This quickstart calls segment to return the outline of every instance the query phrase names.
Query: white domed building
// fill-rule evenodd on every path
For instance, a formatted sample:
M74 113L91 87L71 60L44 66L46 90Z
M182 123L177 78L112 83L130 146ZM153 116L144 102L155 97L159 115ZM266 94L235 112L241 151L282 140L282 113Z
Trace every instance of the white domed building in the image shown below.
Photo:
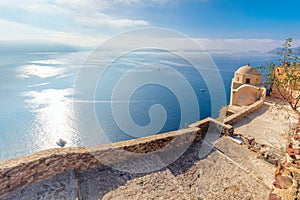
M265 99L266 93L266 89L262 86L261 82L262 76L254 67L251 67L248 63L248 65L240 67L235 73L234 77L232 80L231 90L230 105L239 106L248 106L252 104L261 99Z

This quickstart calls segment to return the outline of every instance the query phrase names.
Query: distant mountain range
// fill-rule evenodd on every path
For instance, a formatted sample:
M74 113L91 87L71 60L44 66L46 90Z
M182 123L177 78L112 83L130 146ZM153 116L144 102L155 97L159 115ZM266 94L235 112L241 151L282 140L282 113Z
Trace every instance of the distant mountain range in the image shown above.
M282 47L278 47L274 49L267 52L267 53L272 54L276 54L276 55L280 52L282 51ZM300 55L299 51L298 50L300 47L296 47L298 48L291 48L292 52L296 55Z
M81 50L88 50L84 48L76 46L72 46L59 43L46 41L41 41L35 40L33 41L0 41L0 54L21 53L33 53L54 52L75 52Z

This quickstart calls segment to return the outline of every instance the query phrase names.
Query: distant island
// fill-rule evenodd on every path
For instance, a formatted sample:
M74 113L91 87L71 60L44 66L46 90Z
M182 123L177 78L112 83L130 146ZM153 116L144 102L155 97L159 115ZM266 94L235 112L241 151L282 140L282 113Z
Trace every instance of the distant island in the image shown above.
M282 51L282 47L278 47L274 49L267 52L267 53L272 54L276 54L277 56L278 52L281 52ZM291 48L291 50L292 50L294 54L300 55L298 51L298 50L300 47L295 47L297 48Z

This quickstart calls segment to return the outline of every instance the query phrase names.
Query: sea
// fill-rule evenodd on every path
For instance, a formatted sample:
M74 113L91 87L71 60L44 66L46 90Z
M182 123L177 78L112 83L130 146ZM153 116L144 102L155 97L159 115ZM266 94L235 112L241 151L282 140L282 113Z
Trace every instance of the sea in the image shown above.
M97 58L91 56L91 51L77 51L75 52L46 52L24 53L9 53L0 55L0 161L29 154L46 149L59 147L57 143L60 139L66 142L66 147L89 146L127 140L184 128L189 124L209 116L218 117L220 108L229 104L231 79L238 68L249 63L255 67L277 59L276 55L272 54L255 52L238 53L222 52L216 52L208 54L214 66L194 66L187 60L173 53L157 51L137 51L111 60L104 54L97 54ZM204 73L209 72L209 77Z

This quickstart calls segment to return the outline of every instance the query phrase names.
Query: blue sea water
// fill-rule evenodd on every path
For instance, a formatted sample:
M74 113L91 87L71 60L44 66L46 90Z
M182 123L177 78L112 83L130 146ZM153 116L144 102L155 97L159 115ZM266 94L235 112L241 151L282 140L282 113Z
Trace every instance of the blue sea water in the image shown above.
M32 153L44 149L58 147L56 143L60 138L68 142L66 146L85 146L120 141L148 135L142 132L144 126L149 133L159 133L186 127L190 123L208 116L218 117L218 112L212 110L212 94L221 93L215 90L209 90L207 86L207 80L187 61L179 57L163 52L138 52L121 57L110 64L102 74L96 85L92 98L85 98L84 92L76 89L76 84L80 84L89 89L88 83L93 73L82 74L82 66L96 70L107 57L101 57L96 60L86 61L90 52L76 52L68 53L44 53L10 54L0 55L0 160L3 160ZM218 69L212 73L220 73L225 90L226 100L224 105L216 105L220 108L228 103L229 99L231 80L236 69L243 65L250 63L253 67L276 59L275 55L267 54L250 53L240 54L216 53L211 55ZM149 80L150 76L158 76L165 84L160 84L156 81L140 84L144 81ZM153 122L159 124L158 130L153 126L146 127ZM133 123L135 127L127 126L126 119ZM193 94L186 94L189 88L193 90ZM197 105L192 101L191 97L196 97ZM78 83L78 77L80 73L83 78ZM183 85L180 79L186 81L187 85ZM136 130L141 130L141 134L136 134ZM129 93L126 89L135 88ZM182 108L182 101L187 107ZM129 134L131 129L133 134Z

